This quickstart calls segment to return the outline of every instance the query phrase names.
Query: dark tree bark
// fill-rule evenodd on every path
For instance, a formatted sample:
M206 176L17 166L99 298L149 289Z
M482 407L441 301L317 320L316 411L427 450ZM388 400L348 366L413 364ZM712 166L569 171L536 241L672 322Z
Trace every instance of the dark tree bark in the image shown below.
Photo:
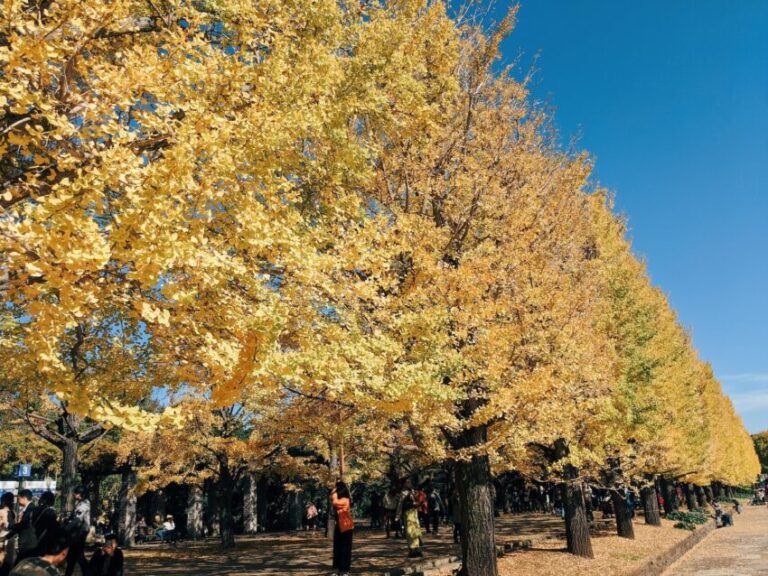
M629 512L625 497L616 489L610 489L609 492L614 509L616 519L617 531L618 536L625 538L631 539L635 538L632 522Z
M101 478L95 475L90 477L88 481L84 482L88 488L91 507L91 517L94 523L96 519L101 513Z
M258 479L255 474L250 473L245 476L243 484L244 497L243 506L244 533L248 534L256 534L258 531L258 498L257 493Z
M707 505L707 498L705 492L701 486L695 485L694 488L699 505L703 507Z
M706 486L703 488L708 501L708 502L713 503L715 502L715 498L711 486Z
M583 483L578 480L578 470L570 464L564 467L564 480L559 486L564 506L564 511L566 530L567 548L570 553L582 557L593 558L594 556L589 529L589 523L583 489ZM569 450L565 441L561 439L555 442L553 452L555 462L568 457Z
M489 458L485 455L476 455L467 460L457 461L455 465L456 478L462 510L461 509L462 530L461 539L463 568L461 573L466 576L498 576L494 518L494 505L491 488L492 481ZM466 447L477 446L486 441L487 429L484 425L463 432L456 439L456 447Z
M335 531L335 523L336 521L334 512L329 500L325 503L329 511L327 515L326 530L325 535L328 539L333 540ZM329 467L332 478L335 471L339 468L338 454L334 445L329 441L329 448L330 458Z
M287 522L289 530L301 530L303 521L304 509L302 491L294 490L288 493L288 504L287 509L288 515Z
M222 548L230 548L234 547L235 543L233 507L234 479L228 467L222 464L220 468L218 487L219 513L219 526Z
M187 502L187 536L193 540L198 540L204 537L203 506L203 491L201 487L197 485L190 485L189 488Z
M645 523L650 525L659 526L661 525L661 518L658 503L658 497L654 485L646 486L641 489L641 495L643 503L645 519Z
M165 496L163 490L150 491L149 495L149 517L147 520L148 523L153 523L156 516L159 516L161 520L165 518Z
M725 497L725 494L722 483L718 482L713 482L712 486L715 498L721 498Z
M205 481L204 490L206 503L205 514L205 524L208 536L219 536L219 529L220 525L219 514L219 501L216 483L209 479Z
M78 444L76 440L72 439L67 439L60 447L62 454L62 460L61 481L59 490L60 498L60 507L64 513L68 514L74 509L74 490L77 477L78 455Z
M677 504L676 492L672 481L667 478L662 477L659 482L660 487L662 491L662 495L664 499L664 508L665 514L669 514L678 509Z
M698 503L695 492L691 484L687 483L683 485L684 492L686 499L686 504L689 510L693 510L698 507Z
M136 472L131 467L127 467L122 471L121 478L121 483L119 495L118 540L121 546L128 548L133 546L137 524L137 500L135 489L137 482Z
M568 480L560 484L561 496L565 506L565 516L567 548L570 553L582 557L590 558L594 557L589 530L589 523L581 483L574 480Z

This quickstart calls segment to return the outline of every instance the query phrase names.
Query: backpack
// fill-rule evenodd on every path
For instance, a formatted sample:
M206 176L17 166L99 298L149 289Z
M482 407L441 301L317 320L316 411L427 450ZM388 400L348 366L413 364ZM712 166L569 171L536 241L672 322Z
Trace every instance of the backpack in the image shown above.
M354 528L354 524L350 510L339 510L337 513L339 531L343 533L351 530Z

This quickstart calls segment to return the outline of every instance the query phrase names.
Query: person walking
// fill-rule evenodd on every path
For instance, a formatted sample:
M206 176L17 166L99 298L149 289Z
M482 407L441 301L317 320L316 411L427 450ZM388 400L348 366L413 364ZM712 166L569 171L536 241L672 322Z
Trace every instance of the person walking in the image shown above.
M405 480L403 491L400 498L398 515L402 520L406 539L409 552L408 556L412 558L424 556L421 547L421 532L418 513L419 509L419 504L417 496L410 478Z
M0 540L5 552L2 564L0 564L0 576L8 576L15 563L16 557L16 538L12 537L9 539L4 538L14 526L16 517L14 509L15 498L13 493L5 492L0 499L0 533L2 537Z
M383 501L386 538L390 538L390 533L394 531L394 537L396 538L400 537L400 533L399 522L397 514L399 499L398 493L395 486L391 486L384 496Z
M304 528L306 532L310 530L313 532L316 530L318 517L319 513L316 506L313 502L309 502L305 509Z
M18 493L18 521L12 526L4 537L6 542L10 540L15 536L18 538L18 553L14 563L31 556L35 550L38 544L32 517L35 516L35 507L32 501L33 495L29 489L21 489Z
M37 539L37 545L31 555L32 557L42 557L59 532L60 528L56 511L54 507L55 497L52 492L46 491L40 496L33 521Z
M425 489L425 484L423 484L415 491L418 511L418 516L420 527L428 533L430 532L429 523L428 501L427 492Z
M352 545L354 529L354 524L351 512L351 495L345 482L339 480L335 485L330 494L331 505L336 516L333 543L333 569L342 576L348 576L351 566Z
M371 526L372 529L382 527L381 516L382 516L381 509L381 497L378 491L373 491L370 498L370 504Z
M461 519L462 511L459 493L457 488L454 488L452 499L452 509L453 531L453 539L454 543L461 543L461 525L462 521Z
M439 491L434 486L429 490L428 497L428 511L430 526L433 534L438 535L441 515L444 507Z
M89 571L87 562L85 556L86 539L90 529L91 523L91 516L90 503L86 496L86 491L84 486L80 485L74 489L75 506L70 515L65 526L65 530L70 538L69 550L67 556L65 576L73 576L75 565L78 565L83 576L89 576Z

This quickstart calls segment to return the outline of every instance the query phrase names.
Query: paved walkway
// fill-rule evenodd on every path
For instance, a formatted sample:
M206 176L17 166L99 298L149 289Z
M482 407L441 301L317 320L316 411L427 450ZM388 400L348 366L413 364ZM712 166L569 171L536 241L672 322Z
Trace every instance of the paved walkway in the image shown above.
M674 564L665 572L663 576L747 576L768 575L768 507L764 506L758 507L746 506L743 513L735 516L734 526L716 530Z

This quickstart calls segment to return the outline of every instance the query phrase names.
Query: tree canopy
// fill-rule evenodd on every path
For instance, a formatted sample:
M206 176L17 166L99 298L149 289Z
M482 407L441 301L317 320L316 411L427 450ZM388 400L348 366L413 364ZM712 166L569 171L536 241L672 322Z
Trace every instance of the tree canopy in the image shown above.
M594 185L589 154L562 147L551 116L531 101L525 76L500 65L499 43L514 27L515 9L490 29L449 11L444 2L421 0L373 3L332 0L175 2L39 0L4 4L0 16L0 344L2 401L39 436L63 451L65 477L73 476L79 450L115 427L126 431L121 450L142 460L146 480L232 475L279 460L296 446L330 463L341 448L356 471L386 470L375 447L412 446L423 462L455 462L464 501L488 502L491 472L511 469L562 480L575 470L595 479L618 463L625 482L649 482L661 474L697 483L747 484L760 470L753 444L709 365L699 357L689 334L632 249L623 217L615 213L610 194ZM145 449L154 442L169 448L154 459ZM466 506L469 531L480 518Z

